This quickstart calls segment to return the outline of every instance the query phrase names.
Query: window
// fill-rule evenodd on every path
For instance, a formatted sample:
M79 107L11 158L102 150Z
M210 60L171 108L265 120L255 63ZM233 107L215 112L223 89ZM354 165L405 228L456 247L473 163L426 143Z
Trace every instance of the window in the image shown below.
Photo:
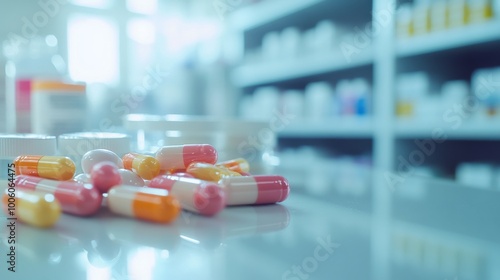
M75 15L70 18L68 26L68 49L69 71L71 78L78 81L107 83L110 84L117 84L119 80L119 44L118 31L116 25L110 20L98 16L82 15Z
M113 0L71 0L71 3L76 5L94 8L106 9L110 7L113 3Z
M157 0L127 0L127 9L132 12L146 14L152 14L157 12L158 6Z

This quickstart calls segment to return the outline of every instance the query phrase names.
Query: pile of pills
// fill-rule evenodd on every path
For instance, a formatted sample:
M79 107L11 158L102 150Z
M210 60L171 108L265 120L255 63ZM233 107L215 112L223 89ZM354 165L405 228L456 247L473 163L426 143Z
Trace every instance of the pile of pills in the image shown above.
M255 205L282 202L287 198L290 190L288 182L284 177L276 175L251 175L248 162L241 158L217 163L218 156L215 147L205 144L193 145L166 146L159 149L154 156L131 153L126 154L121 158L110 150L99 149L86 152L81 161L83 173L75 176L75 163L67 157L49 156L21 155L14 160L16 175L14 183L16 188L17 212L20 220L32 225L42 227L50 227L56 223L62 212L79 216L90 216L96 214L103 205L107 206L113 213L152 222L167 223L174 221L182 209L207 216L214 216L227 206L236 205ZM6 192L3 197L4 211L7 211L10 193Z

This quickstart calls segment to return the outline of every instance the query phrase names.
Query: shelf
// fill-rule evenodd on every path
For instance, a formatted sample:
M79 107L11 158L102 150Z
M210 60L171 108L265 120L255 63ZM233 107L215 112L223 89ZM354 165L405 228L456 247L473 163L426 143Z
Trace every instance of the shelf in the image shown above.
M373 128L371 119L367 118L340 118L327 121L308 121L306 120L294 121L277 134L280 137L311 138L371 138L373 135Z
M230 21L233 27L240 30L247 30L264 25L291 15L302 10L325 1L326 0L266 0L259 3L250 5L244 8L238 9L231 13L230 17Z
M406 57L415 56L465 47L479 44L488 43L496 41L500 41L500 20L491 20L490 22L466 26L462 28L458 28L445 31L432 33L428 35L422 35L417 37L398 40L396 47L396 53L398 57Z
M337 71L351 69L356 67L368 65L373 62L372 50L367 50L351 57L350 62L340 54L320 54L288 60L272 62L250 64L241 66L234 70L232 78L234 83L240 87L248 87L278 82L284 81Z
M422 122L424 121L402 120L397 120L395 134L397 138L430 138L433 136L433 132L437 129L441 129L447 137L447 139L462 140L500 140L500 123L497 119L472 121L464 120L459 126L457 121L455 118L452 122L446 122L443 120Z

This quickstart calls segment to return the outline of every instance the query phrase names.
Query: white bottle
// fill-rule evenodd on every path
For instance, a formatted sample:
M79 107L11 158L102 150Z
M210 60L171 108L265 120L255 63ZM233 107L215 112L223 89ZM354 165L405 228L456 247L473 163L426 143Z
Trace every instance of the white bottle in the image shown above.
M306 115L310 120L319 121L323 121L333 115L333 91L331 87L328 83L324 82L316 82L309 84L306 88L305 98L306 110Z
M58 135L66 133L71 133L85 131L87 124L87 105L86 88L85 84L69 83L57 81L37 80L31 81L31 120L32 132L39 134L43 134Z
M51 34L45 37L34 37L27 43L19 42L16 44L9 40L5 41L3 47L3 52L7 60L5 69L6 73L6 131L10 133L20 132L24 133L31 132L31 119L30 115L31 105L31 83L34 78L57 79L64 77L66 70L66 66L64 61L61 56L57 54L57 38Z

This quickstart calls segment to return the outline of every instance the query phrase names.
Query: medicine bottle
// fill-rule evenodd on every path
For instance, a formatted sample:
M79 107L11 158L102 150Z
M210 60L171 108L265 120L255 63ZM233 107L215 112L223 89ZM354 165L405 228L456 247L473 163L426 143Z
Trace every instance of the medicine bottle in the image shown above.
M6 58L5 72L6 76L5 107L6 126L5 130L9 133L31 133L31 101L32 83L33 79L54 79L58 80L66 76L66 65L63 59L58 53L57 45L58 45L57 39L54 35L49 35L44 37L37 36L31 39L27 42L10 39L3 42L3 53Z

